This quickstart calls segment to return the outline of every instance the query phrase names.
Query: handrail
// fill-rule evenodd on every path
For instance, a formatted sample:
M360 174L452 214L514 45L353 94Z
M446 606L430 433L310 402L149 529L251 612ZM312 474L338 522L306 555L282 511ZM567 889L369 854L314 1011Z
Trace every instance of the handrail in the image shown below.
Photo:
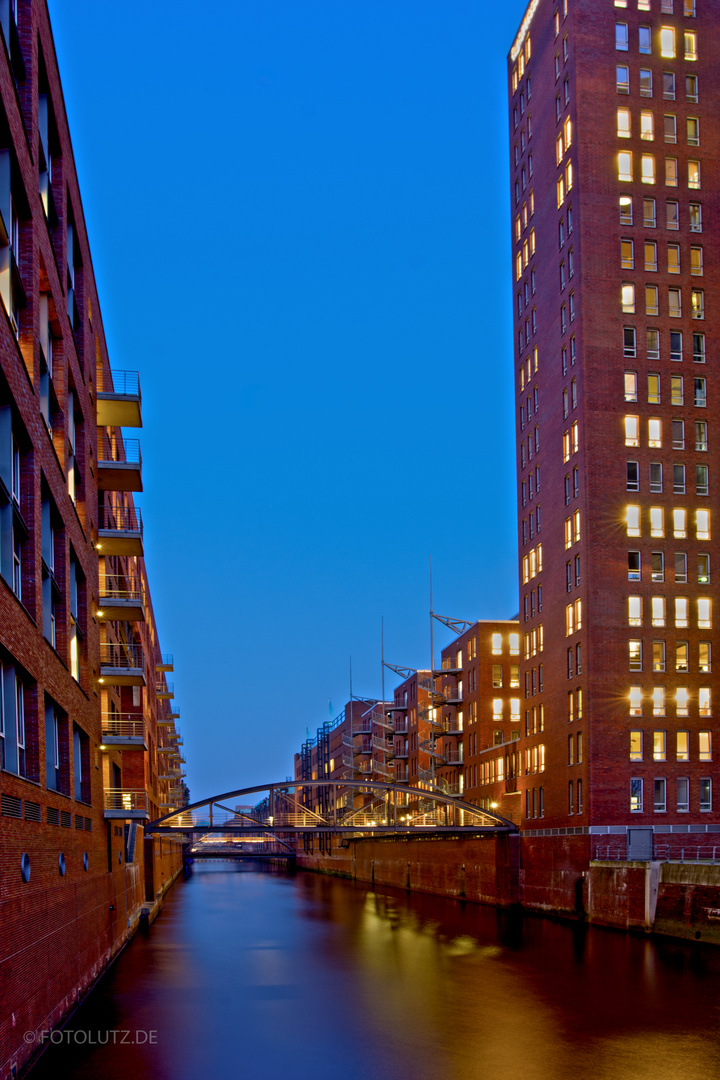
M98 383L97 390L98 394L113 394L140 398L140 385L139 372L112 368L110 370L109 385L105 386L105 382L108 377L105 371L98 367Z
M129 668L143 668L143 650L141 645L131 644L120 642L100 642L100 662L102 667Z
M101 717L101 728L103 738L110 737L134 738L141 739L145 737L145 721L143 717L131 714L103 713Z
M101 509L100 515L99 530L143 532L142 516L139 508L132 506L113 507L105 504Z
M148 799L147 792L143 789L117 788L105 788L104 793L104 805L106 810L148 810Z
M131 464L138 465L142 464L139 439L129 439L118 436L114 431L110 436L106 432L99 441L98 450L98 462L100 466L108 464Z

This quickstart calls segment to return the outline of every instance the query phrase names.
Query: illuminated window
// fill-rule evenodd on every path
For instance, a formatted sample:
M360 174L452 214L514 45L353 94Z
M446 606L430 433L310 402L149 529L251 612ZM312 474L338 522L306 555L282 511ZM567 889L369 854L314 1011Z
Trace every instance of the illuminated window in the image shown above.
M492 655L500 655L502 652L502 638L501 634L497 633L492 635L491 641L492 645Z
M691 256L690 263L690 270L691 276L703 276L703 248L699 246L691 246L690 251Z
M700 170L700 165L699 161L688 161L688 187L691 189L700 189L701 185Z
M680 318L682 315L682 305L681 290L678 288L668 288L668 315L671 317Z
M664 627L666 623L666 603L664 597L653 596L651 599L651 617L652 625L656 627Z
M573 520L574 542L577 543L581 540L581 514L579 510L576 510L573 515Z
M676 53L675 38L675 30L671 27L662 27L660 35L661 55L664 58L674 58ZM617 46L617 38L616 34L616 48ZM624 24L615 24L619 26ZM625 47L627 50L627 43Z
M646 315L658 315L659 311L659 290L657 286L653 285L645 285L645 293ZM648 359L659 359L659 333L655 330L647 330L648 350ZM651 339L652 334L653 347L650 346Z
M622 196L619 200L620 220L620 224L625 225L633 225L633 219L632 198L629 196Z
M572 124L569 116L564 123L564 127L565 145L566 149L570 147L572 143Z
M710 510L696 510L696 520L697 540L710 540Z
M493 698L493 720L502 720L502 708L503 702L501 698Z
M575 628L578 632L582 627L582 601L578 599L574 602L575 614Z
M557 204L558 208L563 204L565 196L564 177L560 176L557 181Z
M689 732L685 731L678 731L676 735L676 757L678 761L688 761L690 756L689 745ZM688 694L686 690L684 694ZM688 715L686 713L682 715Z
M642 687L638 686L631 686L629 693L629 711L631 716L638 716L642 715Z
M641 179L644 184L655 184L655 156L651 154L643 154L641 157Z
M626 517L627 535L630 537L637 537L641 535L640 522L640 506L628 505L626 508Z
M684 36L685 59L694 61L698 59L697 48L697 33L693 31L685 31Z
M650 515L651 537L664 537L664 509L661 507L650 507Z
M648 446L652 448L660 448L662 445L662 423L660 418L648 418Z
M679 597L675 597L675 624L676 628L687 628L689 625L689 602L687 598Z
M571 429L572 443L572 452L577 454L579 447L579 433L578 424L576 420L572 425Z
M687 512L685 508L675 508L673 511L673 536L676 538L687 538Z
M625 401L630 402L636 402L638 398L637 391L637 374L634 372L626 372L624 374L624 393Z
M666 658L665 641L653 641L653 661L652 668L653 672L664 672L666 668Z
M643 225L647 228L656 228L656 201L654 197L643 197Z
M699 669L701 673L709 673L711 670L711 642L699 642Z
M641 139L648 141L654 141L654 120L653 113L647 110L642 110L640 116L640 131Z
M643 756L643 751L642 747L643 743L643 735L642 731L630 731L630 761L641 761Z
M657 243L654 241L644 241L644 254L645 270L654 272L657 271Z
M698 628L703 629L708 629L712 627L711 606L711 600L708 598L698 598L697 602L698 614Z
M665 157L665 182L667 187L678 187L678 163L677 158L671 157Z
M643 811L643 782L642 778L631 778L630 783L630 811L639 813Z
M695 17L696 11L696 0L683 0L683 14L687 17Z
M520 649L520 635L517 633L511 633L509 636L509 651L510 655L519 655Z
M699 118L687 118L686 122L687 142L689 146L698 146L700 143L699 128Z
M629 643L629 662L630 670L642 671L642 642L639 640L631 640Z
M693 289L691 292L691 317L694 319L704 319L704 290Z
M632 156L632 152L627 151L618 153L618 180L625 182L632 182L633 178ZM558 181L558 206L561 205L564 198L564 188L562 198L560 196L560 188L563 183L562 176Z
M564 154L564 145L563 136L561 132L557 137L556 142L556 162L558 166L561 162Z
M643 622L642 615L642 597L638 596L628 596L628 625L633 626L642 626Z
M640 445L639 434L639 416L626 415L624 419L625 427L625 445L635 447Z
M566 605L566 636L572 635L574 631L574 608L573 604Z
M666 733L663 731L653 731L653 760L658 761L664 761L666 758ZM654 710L654 715L664 715L664 705L662 713ZM665 691L661 691L663 695Z
M703 421L695 421L695 447L696 451L702 451L706 452L708 450L707 427L707 423Z
M684 401L684 382L682 376L671 376L671 405L683 405Z
M572 521L570 517L565 520L565 549L572 547Z
M622 311L625 313L635 313L635 288L634 284L628 283L623 283L621 289L621 297Z
M668 272L674 274L680 274L680 244L671 243L667 245L668 255Z
M658 374L648 374L648 403L658 404L661 402L660 377Z
M520 698L510 698L510 720L515 722L520 720Z

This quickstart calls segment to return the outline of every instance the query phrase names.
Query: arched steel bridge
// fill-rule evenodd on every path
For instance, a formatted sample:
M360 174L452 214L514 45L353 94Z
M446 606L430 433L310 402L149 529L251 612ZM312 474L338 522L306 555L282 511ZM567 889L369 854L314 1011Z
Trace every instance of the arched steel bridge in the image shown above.
M294 852L300 835L340 836L345 838L369 836L482 835L517 832L517 825L494 812L476 807L436 791L394 784L357 780L330 781L288 780L227 792L192 804L149 823L145 832L162 835L181 835L192 845L192 854L216 857L233 851L247 855L253 851L268 855L279 851Z

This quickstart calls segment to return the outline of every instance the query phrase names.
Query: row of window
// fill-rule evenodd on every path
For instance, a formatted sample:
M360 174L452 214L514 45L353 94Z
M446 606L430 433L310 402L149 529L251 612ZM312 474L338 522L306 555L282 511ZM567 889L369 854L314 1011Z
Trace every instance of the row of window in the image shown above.
M525 673L525 698L527 699L532 696L543 693L544 685L544 675L543 666L541 663L537 668L533 668Z
M630 94L631 89L630 80L630 67L624 64L617 64L616 69L616 92L622 94ZM688 73L685 77L685 100L691 104L697 104L699 99L699 84L698 75ZM639 91L641 97L653 98L653 73L651 69L641 68L639 72ZM675 72L667 72L663 73L663 99L668 100L676 100L677 93Z
M634 182L634 151L620 151L617 155L617 166L618 180L622 182ZM642 153L640 157L640 181L645 184L653 185L658 182L656 164L656 154ZM677 157L664 157L664 170L665 186L670 187L679 187L679 166ZM687 160L687 185L689 190L699 190L701 186L701 169L699 160ZM558 188L558 200L560 195ZM561 199L557 206L561 205Z
M526 583L542 572L543 566L542 560L543 558L542 545L540 542L523 557L523 583Z
M566 592L572 591L573 587L578 588L581 583L581 560L580 555L576 555L573 560L566 561Z
M582 629L582 600L576 599L575 601L567 605L565 611L565 629L566 636L571 636Z
M529 539L532 540L536 532L539 532L541 528L541 507L538 505L535 510L531 512L528 519L523 518L522 523L522 542L524 546L528 541L528 523L529 525Z
M652 716L666 716L667 700L666 688L661 686L655 686L651 688L649 697L652 702ZM639 716L643 715L644 692L642 686L631 686L629 693L629 712L631 716ZM686 717L690 715L690 692L688 688L678 687L675 692L676 716ZM712 717L711 698L711 688L699 688L698 693L697 704L700 717Z
M579 428L578 423L576 420L563 434L563 461L567 462L572 454L578 453L579 447Z
M571 498L571 490L572 492L572 498L577 498L579 494L579 469L576 465L572 471L572 490L571 487L571 477L568 473L564 478L564 494L565 506L569 505Z
M504 717L503 709L504 707L504 702L502 698L493 698L492 703L493 720L502 721ZM514 698L509 699L510 713L510 721L520 721L520 699Z
M501 655L503 652L503 635L500 633L493 633L491 639L491 649L492 655ZM508 638L509 655L519 655L520 651L520 637L519 633L509 633Z
M661 373L647 373L647 401L651 404L662 404ZM685 390L684 377L680 375L671 375L670 380L670 405L685 405ZM624 371L624 401L629 402L638 402L638 382L637 371ZM705 377L693 377L693 402L698 407L705 407L707 402L707 389ZM703 350L700 354L704 359L704 342L702 342Z
M665 581L665 552L652 552L650 558L650 580L655 583ZM687 552L675 552L673 558L675 577L675 583L688 583L688 571ZM642 569L641 552L632 550L628 552L628 580L642 580ZM705 553L697 553L697 581L701 584L707 584L710 580L710 555Z
M492 664L492 684L494 688L503 688L503 666L500 664ZM510 689L519 687L519 665L510 665L509 682Z
M698 61L698 35L696 31L687 30L676 33L676 28L669 26L662 26L659 32L659 53L662 58L675 59L679 51L676 37L682 35L682 52L685 60ZM652 52L652 28L648 26L638 26L638 49L640 54L649 56ZM622 22L617 22L615 26L615 47L617 51L629 51L629 24Z
M651 755L653 761L664 761L669 759L668 733L664 730L655 730L652 734L652 748ZM691 735L689 731L677 731L675 735L675 760L688 763L691 759ZM644 746L645 736L643 730L634 730L629 733L629 757L631 761L642 761L644 757ZM703 762L712 761L712 731L699 731L697 735L697 760Z
M544 648L544 628L542 624L525 634L524 635L524 658L527 660L536 655L543 652Z
M695 600L696 612L696 624L698 629L712 629L712 602L710 598L700 597ZM655 627L665 627L668 621L666 597L654 596L650 598L651 625ZM691 600L685 597L675 597L674 602L674 625L678 628L690 628L690 618ZM643 626L643 596L628 596L628 625L635 627Z
M643 244L643 269L648 272L658 272L658 242L645 240ZM679 243L668 242L666 252L667 257L666 266L666 272L672 274L681 274L681 247ZM704 264L703 247L699 245L691 245L690 250L689 267L691 276L702 276L704 272ZM634 241L629 238L621 238L621 269L635 269L635 248ZM626 298L623 291L623 305Z
M688 642L679 641L674 644L675 656L675 672L688 673L689 667L690 647ZM652 644L652 672L657 673L666 671L666 642L662 640L654 640ZM637 671L643 670L643 642L637 639L629 641L628 649L629 663L630 670ZM699 642L697 655L699 672L704 674L711 672L711 642Z
M583 710L583 693L581 688L568 691L567 696L567 719L570 724L576 720L582 720Z
M544 705L542 704L525 710L525 735L528 736L544 732L545 727L544 722Z
M643 208L642 223L645 228L657 228L657 201L655 197L642 196ZM690 232L699 233L703 232L702 204L698 202L688 202L688 227ZM666 199L666 228L671 231L677 231L680 227L680 202L675 199ZM634 205L632 196L624 195L619 198L619 204L620 224L633 226L634 222Z
M634 283L623 282L621 286L620 302L622 313L636 314L636 287ZM658 286L653 285L644 285L645 315L656 316L661 315L659 300L660 295ZM682 288L670 287L667 294L667 315L672 318L681 318L683 313L682 308ZM690 314L693 319L701 320L705 318L705 290L693 288L690 294ZM702 276L702 248L693 248L692 265L696 268L691 272ZM678 263L678 269L669 272L680 272Z
M672 535L676 538L687 538L689 533L688 524L688 512L686 508L672 508ZM650 536L660 538L665 536L665 509L661 507L649 507L649 514ZM641 507L637 505L627 505L626 510L626 523L627 535L631 537L641 537ZM710 510L698 509L695 513L694 527L697 540L707 540L711 539L710 522Z
M683 14L687 17L695 17L696 13L696 0L677 0L678 7L682 7ZM660 0L660 9L661 13L673 14L674 10L674 4L673 0ZM637 0L637 10L652 11L651 0ZM628 0L614 0L614 6L620 8L627 8L629 5ZM657 0L653 0L653 3L657 3Z
M644 141L655 141L655 115L650 109L642 109L639 115L639 138ZM632 109L625 107L619 107L616 114L616 131L618 138L632 138ZM662 129L665 143L676 144L678 140L677 115L672 113L664 113ZM700 146L700 119L696 117L686 117L685 128L686 141L688 146Z
M582 667L581 660L582 656L580 644L577 644L573 647L568 648L566 653L567 661L567 677L572 678L574 674L578 676L582 673ZM574 661L574 673L573 670L573 659Z
M653 778L653 812L667 812L667 782L666 778ZM644 813L643 794L643 778L630 778L630 811L634 813ZM677 802L677 811L682 812L690 811L690 778L677 778L676 782ZM699 780L699 812L712 812L712 778L702 777Z
M672 490L674 494L685 494L688 489L686 483L686 467L684 463L672 463ZM695 465L695 487L697 496L709 496L709 468L705 465ZM628 491L640 491L640 467L638 461L626 461L626 486ZM650 463L650 493L662 492L663 488L662 463Z
M624 419L625 445L629 447L640 447L640 417L635 415L626 415ZM662 448L662 420L658 418L649 418L647 422L648 444L649 448ZM672 419L670 423L671 429L671 441L673 449L685 449L685 421L681 419ZM708 448L708 426L706 421L694 421L695 439L695 450L699 452L706 452Z
M581 514L580 510L576 510L571 517L566 518L564 528L565 546L566 550L576 543L580 542L581 536Z
M539 495L540 487L540 467L536 466L534 470L531 470L526 479L521 482L521 495L523 508L526 504L526 498L532 500L535 495ZM521 459L522 457L522 446L521 448Z
M530 619L534 619L536 615L542 613L543 597L543 589L542 585L538 585L537 589L533 589L530 593L525 595L524 600L524 621L526 622Z
M538 347L534 345L531 355L528 356L519 369L519 374L520 392L524 391L526 385L529 385L533 376L537 373L539 364L538 351Z

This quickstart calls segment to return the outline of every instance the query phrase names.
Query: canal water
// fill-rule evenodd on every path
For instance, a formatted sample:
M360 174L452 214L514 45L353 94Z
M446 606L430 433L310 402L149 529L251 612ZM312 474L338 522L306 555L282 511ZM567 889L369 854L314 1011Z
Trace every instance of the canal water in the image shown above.
M710 1080L720 1077L720 948L661 939L650 940L456 901L364 885L308 873L286 874L243 863L197 863L189 880L179 882L166 897L162 912L147 934L139 933L81 1007L32 1072L29 1080L199 1080L411 1080Z

